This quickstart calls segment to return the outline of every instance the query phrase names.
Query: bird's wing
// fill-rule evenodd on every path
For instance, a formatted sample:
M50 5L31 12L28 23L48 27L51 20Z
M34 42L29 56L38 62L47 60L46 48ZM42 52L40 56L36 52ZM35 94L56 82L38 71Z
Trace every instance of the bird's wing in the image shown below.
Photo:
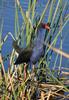
M16 60L15 64L28 63L30 60L30 58L32 54L32 48L26 48L22 51L21 52Z

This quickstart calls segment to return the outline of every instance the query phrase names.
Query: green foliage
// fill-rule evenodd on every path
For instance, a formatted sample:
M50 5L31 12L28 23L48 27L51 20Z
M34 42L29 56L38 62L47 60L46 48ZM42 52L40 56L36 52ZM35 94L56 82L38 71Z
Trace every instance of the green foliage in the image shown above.
M45 95L47 96L43 97L47 99L48 95L47 95L49 91L53 91L53 93L54 93L60 90L60 89L64 92L69 92L69 90L67 86L64 83L66 80L67 79L62 76L63 79L61 81L61 72L62 58L62 54L60 57L60 61L58 70L56 70L56 65L58 57L58 53L55 58L53 70L50 69L51 60L53 55L52 53L54 53L49 49L51 48L46 48L45 56L39 60L38 64L36 69L36 64L34 69L33 67L31 72L28 65L27 70L27 77L25 81L24 78L24 71L23 73L24 68L24 64L20 65L19 64L17 68L14 64L14 61L17 55L16 56L16 52L13 48L12 53L5 57L9 58L8 57L10 58L10 67L9 67L7 72L5 72L4 66L3 64L6 58L1 55L0 62L0 96L2 100L8 99L13 100L11 99L18 100L24 99L24 98L29 100L33 100L33 98L37 99L37 97L41 99L41 92L44 91ZM62 49L62 31L69 21L69 16L66 16L65 21L62 20L62 15L65 9L65 7L67 4L66 2L64 6L63 7L63 2L62 0L58 0L57 5L55 0L48 0L47 4L46 4L44 9L42 13L39 17L40 17L40 19L37 23L36 19L34 23L35 16L36 14L35 10L36 4L38 1L39 0L29 0L28 8L26 12L27 13L25 13L20 4L19 0L16 0L15 5L15 33L13 37L13 34L11 32L7 33L3 40L2 39L3 21L2 22L0 28L0 51L3 45L6 41L7 40L9 35L11 36L13 40L17 40L18 44L22 43L22 47L24 43L24 37L23 39L25 32L24 34L24 29L26 29L26 46L29 46L31 43L33 32L33 26L36 22L37 24L36 29L34 33L35 36L37 36L37 29L44 18L47 10L49 10L48 9L50 5L50 8L48 18L48 22L52 23L51 24L50 29L51 27L50 32L46 33L45 42L46 44L47 42L51 44L51 46L56 46L56 44L59 36L60 38L60 47L58 48ZM18 12L19 10L21 15L23 19L23 21L22 25L20 28L19 21L19 17ZM51 88L49 87L50 88L45 87L41 87L42 84L45 85L47 84L52 86ZM53 8L56 3L56 7L54 11L54 8ZM53 86L54 88L55 86L55 90L52 90ZM39 96L36 95L38 94ZM59 25L59 29L58 27ZM58 88L57 86L58 84ZM54 86L53 85L54 83Z

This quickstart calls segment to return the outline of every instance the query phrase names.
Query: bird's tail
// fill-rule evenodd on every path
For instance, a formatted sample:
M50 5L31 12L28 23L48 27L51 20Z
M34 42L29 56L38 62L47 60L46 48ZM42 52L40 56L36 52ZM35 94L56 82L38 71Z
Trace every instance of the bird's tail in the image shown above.
M13 44L13 47L17 53L20 53L22 50L23 49L19 47L17 43L17 41L13 41L12 46Z

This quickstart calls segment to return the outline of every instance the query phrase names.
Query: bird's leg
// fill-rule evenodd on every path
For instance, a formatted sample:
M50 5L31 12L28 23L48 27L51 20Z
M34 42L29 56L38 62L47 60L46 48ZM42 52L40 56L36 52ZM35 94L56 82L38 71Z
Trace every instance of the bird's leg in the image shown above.
M34 70L35 66L33 64L32 69L33 74L34 72Z
M26 69L27 65L28 64L24 63L24 80L26 80L27 76L27 67Z
M35 75L35 65L32 65L32 79L34 79Z

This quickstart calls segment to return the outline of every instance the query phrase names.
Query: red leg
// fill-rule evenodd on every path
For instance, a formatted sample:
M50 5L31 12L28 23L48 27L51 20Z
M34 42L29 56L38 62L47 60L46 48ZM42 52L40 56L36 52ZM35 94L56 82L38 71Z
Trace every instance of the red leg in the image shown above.
M26 80L27 76L27 67L26 69L27 65L25 62L24 67L24 80Z

